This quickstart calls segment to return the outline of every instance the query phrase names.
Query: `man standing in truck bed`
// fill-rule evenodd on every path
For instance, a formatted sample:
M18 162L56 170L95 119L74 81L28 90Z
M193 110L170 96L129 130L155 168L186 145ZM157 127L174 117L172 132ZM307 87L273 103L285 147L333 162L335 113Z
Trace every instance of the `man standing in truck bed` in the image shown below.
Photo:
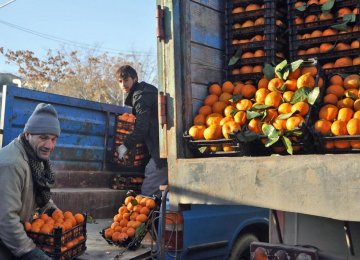
M128 94L125 101L125 105L132 107L132 112L136 117L135 127L132 133L128 135L123 144L118 149L119 159L123 159L128 149L135 149L136 143L145 142L151 156L150 160L145 168L145 178L141 188L141 194L148 196L160 194L159 187L161 185L166 185L168 182L167 167L167 163L166 159L161 159L159 153L159 134L158 111L158 91L156 87L144 82L138 82L138 77L135 69L128 65L124 65L119 68L116 73L116 77L122 90Z

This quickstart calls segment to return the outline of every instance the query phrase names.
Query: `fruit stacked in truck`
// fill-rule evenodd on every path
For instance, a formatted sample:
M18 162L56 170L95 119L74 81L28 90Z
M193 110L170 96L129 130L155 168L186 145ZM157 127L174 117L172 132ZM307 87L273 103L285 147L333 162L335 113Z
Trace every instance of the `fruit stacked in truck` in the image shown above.
M287 33L286 12L286 1L282 0L258 0L254 1L242 0L233 0L227 2L226 15L226 25L227 29L226 41L227 79L234 81L259 80L262 76L263 67L265 63L276 64L285 58L287 54L287 41L288 37Z
M307 2L292 0L288 0L288 7L289 33L289 52L291 60L313 58L317 58L325 71L325 74L340 72L345 72L349 70L354 70L354 65L359 71L360 65L359 49L360 31L360 26L359 11L360 1L356 0L347 0L343 1L335 0L310 0Z

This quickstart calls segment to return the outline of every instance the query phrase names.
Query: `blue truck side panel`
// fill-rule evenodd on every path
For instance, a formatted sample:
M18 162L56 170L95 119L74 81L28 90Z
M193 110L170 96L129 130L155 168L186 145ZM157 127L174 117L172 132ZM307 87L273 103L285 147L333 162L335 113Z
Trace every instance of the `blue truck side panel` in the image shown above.
M130 108L95 102L59 95L10 86L3 87L2 106L3 110L3 132L2 147L9 143L21 133L27 120L38 103L44 102L53 104L58 113L61 126L61 134L58 140L56 148L52 155L51 159L54 165L57 170L91 170L95 171L106 170L111 170L113 167L111 160L115 122L116 115L126 112L130 112Z

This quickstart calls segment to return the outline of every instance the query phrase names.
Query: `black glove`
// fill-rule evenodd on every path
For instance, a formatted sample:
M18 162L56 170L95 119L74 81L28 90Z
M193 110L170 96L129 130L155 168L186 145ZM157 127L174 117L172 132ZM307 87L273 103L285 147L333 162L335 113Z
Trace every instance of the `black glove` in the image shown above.
M31 251L25 254L18 259L23 260L53 260L48 256L43 252L43 251L38 248L36 248Z

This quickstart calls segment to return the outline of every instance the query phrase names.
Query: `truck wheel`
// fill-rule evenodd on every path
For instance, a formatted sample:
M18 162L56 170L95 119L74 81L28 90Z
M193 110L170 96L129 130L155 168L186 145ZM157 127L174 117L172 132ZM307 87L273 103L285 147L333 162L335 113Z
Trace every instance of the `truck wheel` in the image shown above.
M230 258L228 259L233 260L249 260L250 258L250 244L253 242L257 242L259 241L257 237L255 235L251 234L245 234L238 238L233 247L231 251Z

